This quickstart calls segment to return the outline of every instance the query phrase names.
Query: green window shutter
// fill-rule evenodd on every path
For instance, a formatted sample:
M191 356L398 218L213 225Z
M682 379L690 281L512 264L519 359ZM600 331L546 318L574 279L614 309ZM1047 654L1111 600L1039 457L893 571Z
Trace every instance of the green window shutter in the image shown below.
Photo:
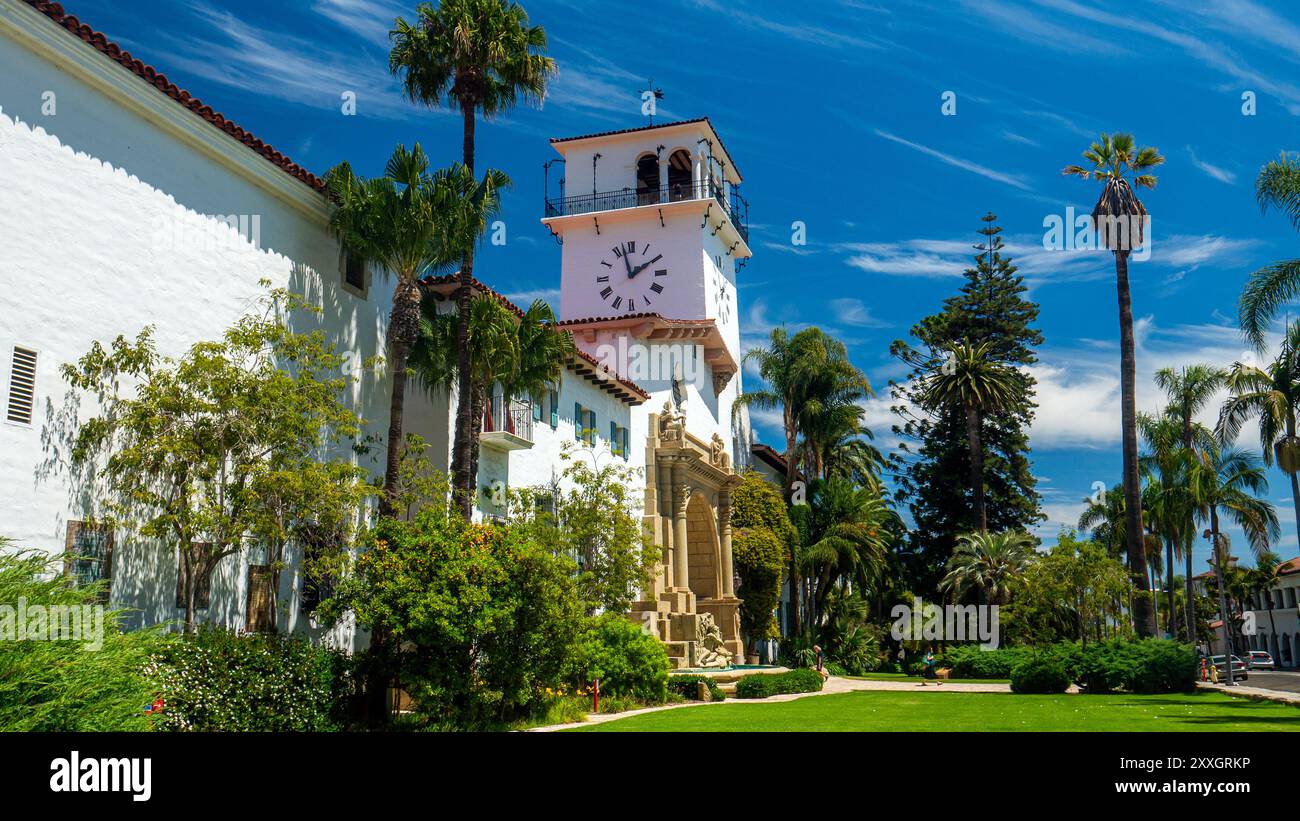
M619 442L618 433L618 428L615 422L611 420L610 425L610 436L609 440L611 449L614 453L618 454L618 446Z
M575 403L574 423L575 425L575 436L578 441L584 441L584 435L583 431L586 420L586 414L580 403Z
M534 421L540 422L542 418L542 402L540 397L532 397L532 415Z
M550 424L553 429L558 426L558 393L555 391L550 391Z
M589 424L587 428L588 434L588 444L592 445L596 444L597 433L598 427L596 414L594 410L588 410Z
M622 454L625 461L629 459L630 443L630 433L628 428L621 428L622 440Z

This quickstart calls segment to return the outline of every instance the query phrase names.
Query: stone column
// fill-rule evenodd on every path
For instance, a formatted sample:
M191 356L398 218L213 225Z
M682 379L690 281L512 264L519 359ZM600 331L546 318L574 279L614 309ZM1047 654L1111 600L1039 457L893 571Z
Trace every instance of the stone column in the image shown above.
M732 541L732 530L730 518L731 512L731 498L730 489L719 490L717 510L719 531L720 553L720 561L722 577L722 594L724 598L735 598Z
M673 553L673 526L672 513L674 504L670 468L656 462L657 506L657 514L659 518L659 530L662 541L662 560L664 569L665 589L675 586L673 571L674 564Z
M691 489L687 482L687 466L679 461L672 465L672 482L674 497L673 515L674 519L674 557L675 586L682 590L689 590L687 515Z

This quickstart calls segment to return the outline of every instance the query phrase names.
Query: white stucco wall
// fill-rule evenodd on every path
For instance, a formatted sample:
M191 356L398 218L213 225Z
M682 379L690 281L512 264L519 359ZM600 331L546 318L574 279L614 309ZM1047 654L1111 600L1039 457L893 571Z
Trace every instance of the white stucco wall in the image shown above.
M321 323L341 351L355 352L357 362L380 351L392 286L380 278L363 300L341 288L341 252L327 230L325 198L30 10L33 18L25 37L0 24L0 172L5 198L0 213L0 285L4 293L0 321L0 375L7 399L11 353L16 344L39 351L36 414L31 427L1 422L0 532L27 546L62 552L67 520L80 518L77 489L67 487L59 442L68 429L62 413L70 408L58 367L83 355L95 340L105 343L153 325L159 352L176 356L197 340L215 338L265 292L260 280L303 293L324 310L320 318L296 317L293 324L302 331ZM119 544L114 559L114 601L140 610L142 622L174 618L175 546ZM387 423L387 378L382 372L364 375L350 398L381 442ZM222 611L223 619L242 627L244 569L229 560L214 580L214 605L219 589L227 589L240 612ZM214 215L245 215L243 234ZM55 93L56 114L42 114L44 91ZM281 599L288 597L293 574L285 573ZM83 403L78 412L82 420L94 410ZM4 0L6 14L17 4ZM380 460L366 465L378 472Z

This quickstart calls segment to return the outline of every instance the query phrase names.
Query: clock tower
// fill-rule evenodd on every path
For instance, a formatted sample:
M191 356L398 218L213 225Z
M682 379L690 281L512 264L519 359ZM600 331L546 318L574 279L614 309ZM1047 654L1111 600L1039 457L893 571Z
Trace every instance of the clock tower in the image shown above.
M576 346L604 366L644 388L652 399L632 411L630 450L639 467L644 457L645 521L664 553L657 578L634 607L634 614L668 645L670 655L679 666L718 666L742 658L731 546L730 495L751 452L748 415L735 401L741 392L737 273L749 258L747 204L739 194L740 172L708 118L550 140L560 159L548 163L544 224L562 245L560 326L573 333ZM562 178L549 169L562 162Z

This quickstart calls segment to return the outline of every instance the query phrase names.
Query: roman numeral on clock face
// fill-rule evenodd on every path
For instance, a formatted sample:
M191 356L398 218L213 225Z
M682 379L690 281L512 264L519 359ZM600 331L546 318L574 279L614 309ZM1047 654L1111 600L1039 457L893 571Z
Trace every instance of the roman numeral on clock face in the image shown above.
M650 286L650 290L658 294L663 292L663 286L658 283L652 283Z
M612 307L616 309L620 308L622 301L622 297L615 297L612 303Z
M607 286L600 291L600 296L604 299L608 299L613 292L612 287Z
M607 276L598 276L596 281L599 283L604 283L609 282L610 277L606 275Z

